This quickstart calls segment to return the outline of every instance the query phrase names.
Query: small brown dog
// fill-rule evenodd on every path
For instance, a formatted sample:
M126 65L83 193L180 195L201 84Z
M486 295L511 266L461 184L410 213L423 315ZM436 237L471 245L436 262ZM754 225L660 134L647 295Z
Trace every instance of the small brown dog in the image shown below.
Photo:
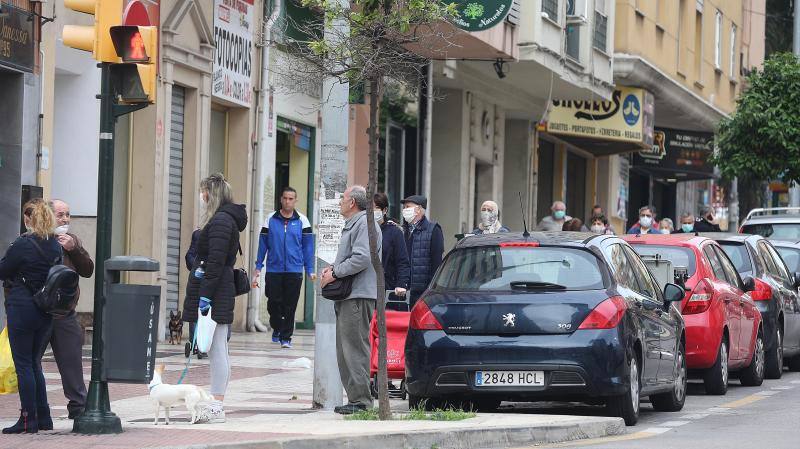
M183 322L181 318L182 314L181 311L174 312L170 310L170 320L169 324L170 336L170 344L176 344L180 345L182 337ZM174 341L177 340L177 343Z

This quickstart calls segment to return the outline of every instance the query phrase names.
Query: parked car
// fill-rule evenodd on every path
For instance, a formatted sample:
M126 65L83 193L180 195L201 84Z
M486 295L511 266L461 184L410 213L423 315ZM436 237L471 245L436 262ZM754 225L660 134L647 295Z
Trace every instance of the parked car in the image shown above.
M683 289L672 283L659 290L651 274L629 245L618 237L583 233L534 233L530 235L508 233L469 237L460 241L444 260L429 287L412 310L406 346L406 381L410 407L432 408L465 403L478 409L494 409L503 401L532 401L551 400L605 403L609 415L623 417L627 425L634 425L638 419L640 397L649 396L655 410L679 411L683 406L687 389L684 322L673 302L683 299Z
M686 328L686 356L690 375L703 378L705 390L709 394L724 395L727 391L729 373L738 371L741 384L748 386L762 385L764 374L764 335L761 323L761 316L754 302L747 293L755 288L753 277L743 281L722 248L713 240L691 234L660 235L625 236L625 240L641 255L658 256L670 260L684 285L686 292L681 304L681 308Z
M780 208L759 208L751 210L746 217L739 229L739 232L745 234L756 234L771 239L790 241L800 241L800 208L796 207L782 207Z
M765 374L767 378L778 379L783 375L784 360L797 359L792 365L800 370L800 353L800 294L798 290L800 283L800 274L789 270L776 249L768 240L759 235L702 234L717 241L731 260L741 277L754 277L755 288L750 294L761 314L765 338Z

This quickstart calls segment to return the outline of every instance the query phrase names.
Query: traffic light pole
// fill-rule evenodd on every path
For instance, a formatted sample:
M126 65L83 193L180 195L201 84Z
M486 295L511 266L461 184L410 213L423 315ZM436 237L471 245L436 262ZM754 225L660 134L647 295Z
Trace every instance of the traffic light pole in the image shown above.
M100 63L101 73L100 116L97 222L96 255L97 266L95 276L91 378L84 412L74 420L73 432L85 434L99 434L122 433L121 419L111 411L107 381L102 381L103 363L103 318L105 302L104 275L104 261L110 257L112 224L114 149L115 102L111 79L110 63Z

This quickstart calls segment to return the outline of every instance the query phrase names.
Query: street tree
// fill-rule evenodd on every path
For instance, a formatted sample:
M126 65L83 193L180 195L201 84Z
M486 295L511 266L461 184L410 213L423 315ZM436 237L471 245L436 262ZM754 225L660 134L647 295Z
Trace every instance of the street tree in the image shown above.
M730 180L734 177L763 180L780 179L789 182L800 182L800 62L796 56L788 53L776 53L765 62L763 69L753 71L747 78L747 87L737 101L737 107L732 116L721 121L716 134L716 144L718 148L711 161L720 168L722 176Z
M319 20L309 20L291 25L310 38L287 42L287 53L293 57L277 68L287 78L301 85L314 84L325 78L333 78L366 88L369 105L369 166L368 196L371 202L377 188L380 129L379 111L387 81L401 85L411 91L416 90L432 56L443 55L451 44L452 27L442 25L457 14L456 5L438 0L353 0L349 1L315 0L302 0L302 5L318 13ZM391 418L388 396L388 389L385 309L386 305L384 275L377 244L378 233L376 221L369 220L368 231L372 264L377 274L379 343L377 388L379 392L379 417L384 420ZM322 100L326 101L326 92L322 92Z

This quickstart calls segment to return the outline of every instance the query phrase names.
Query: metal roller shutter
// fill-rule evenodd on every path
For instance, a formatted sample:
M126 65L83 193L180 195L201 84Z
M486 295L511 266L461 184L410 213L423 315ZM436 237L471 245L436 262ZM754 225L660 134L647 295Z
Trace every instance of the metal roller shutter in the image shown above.
M181 265L181 220L182 196L183 145L185 89L178 86L173 86L172 91L170 141L169 176L168 205L167 252L167 285L166 306L167 310L177 310L179 302L179 284Z

